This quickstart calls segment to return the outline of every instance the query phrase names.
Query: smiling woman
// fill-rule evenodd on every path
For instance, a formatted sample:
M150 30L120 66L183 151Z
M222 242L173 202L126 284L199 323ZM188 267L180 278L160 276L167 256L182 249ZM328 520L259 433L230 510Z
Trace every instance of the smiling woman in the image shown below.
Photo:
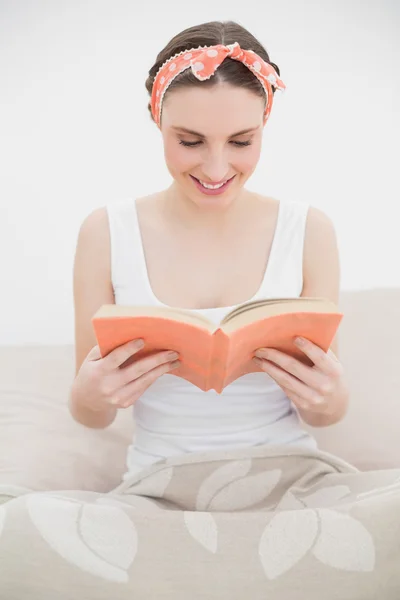
M201 206L206 203L210 192L206 185L217 186L222 185L217 192L213 190L214 208L227 207L235 198L254 171L259 160L261 150L265 99L244 88L233 88L231 83L221 82L211 87L179 87L167 92L163 104L160 128L163 138L166 164L169 171L182 192L190 198L196 205ZM214 204L217 195L218 204Z
M279 68L271 63L265 49L245 29L236 27L236 41L225 44L215 44L211 48L201 45L194 47L193 42L199 32L192 28L176 36L159 55L150 73L146 86L151 95L150 110L153 119L160 128L163 135L166 163L171 175L192 198L195 203L204 203L204 196L218 196L223 206L227 206L252 174L258 162L261 150L262 128L269 116L275 88L284 89L284 84L279 78ZM197 150L189 154L181 151L176 143L186 148ZM235 29L235 25L227 23L224 35L229 36L229 27ZM251 46L251 50L246 50L244 42ZM238 43L239 38L243 46Z
M246 301L277 297L319 296L337 301L339 286L338 254L334 229L327 215L297 200L284 202L246 189L246 184L259 163L264 129L270 116L276 90L285 90L278 68L258 39L235 22L211 22L192 27L176 35L159 54L146 79L151 117L159 130L166 162L172 181L168 189L152 192L147 196L112 202L87 217L80 231L75 264L75 288L77 372L71 397L71 410L77 420L91 427L104 427L114 420L118 408L134 407L135 440L129 451L127 477L150 464L178 454L262 445L295 445L308 449L316 447L315 439L302 428L300 418L313 425L328 425L343 417L347 403L347 391L336 352L325 353L306 342L298 348L315 360L314 367L305 368L273 349L258 349L256 371L236 380L219 394L211 390L205 393L173 373L179 373L179 358L171 347L143 359L135 356L144 343L137 339L101 358L91 325L92 316L102 304L179 307L204 316L218 325L227 313Z

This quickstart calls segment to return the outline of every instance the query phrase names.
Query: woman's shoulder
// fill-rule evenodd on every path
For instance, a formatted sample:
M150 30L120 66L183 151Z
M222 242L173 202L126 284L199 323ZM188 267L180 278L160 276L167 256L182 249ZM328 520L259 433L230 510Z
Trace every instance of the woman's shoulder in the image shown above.
M268 209L276 210L281 207L294 210L300 210L306 213L310 206L307 202L300 200L290 199L284 198L280 198L276 196L257 194L252 194L256 201L263 205Z
M80 226L78 236L85 239L90 238L95 238L103 233L105 236L108 232L108 223L107 206L102 206L94 209L85 216Z
M290 222L295 226L301 226L304 237L304 257L307 262L311 261L322 252L332 256L337 254L337 246L336 231L334 223L328 213L312 204L302 200L295 200L279 199L275 197L259 195L259 199L271 214L280 212L282 226L284 227Z
M327 213L308 202L303 200L290 199L280 199L276 197L259 195L259 199L263 202L266 207L274 209L282 208L304 216L306 220L306 235L313 237L316 233L321 234L330 234L334 233L334 226L333 221Z
M321 239L326 237L330 240L336 236L335 226L331 217L323 210L309 203L307 211L306 232L306 238L308 238L310 244L319 243Z
M310 206L308 211L305 234L303 260L305 287L304 295L316 295L328 297L336 301L340 277L340 263L338 243L335 227L332 218L324 211L314 206Z
M107 274L110 270L110 236L106 206L102 206L95 209L88 213L81 223L77 237L75 256L75 264L79 263L84 265L84 270L95 268L97 269L102 268Z
M86 232L94 232L107 234L109 231L109 221L114 217L118 216L122 217L126 216L134 211L136 207L141 206L143 202L151 198L151 196L137 197L122 197L111 200L105 204L94 209L85 216L80 227L81 231Z
M318 219L318 214L314 212L314 208L307 203L301 200L294 200L283 198L281 199L275 196L257 195L259 204L262 206L262 211L266 214L273 215L278 219L283 226L289 226L290 224L295 227L299 227L304 228L306 223L311 222L311 228L313 222Z

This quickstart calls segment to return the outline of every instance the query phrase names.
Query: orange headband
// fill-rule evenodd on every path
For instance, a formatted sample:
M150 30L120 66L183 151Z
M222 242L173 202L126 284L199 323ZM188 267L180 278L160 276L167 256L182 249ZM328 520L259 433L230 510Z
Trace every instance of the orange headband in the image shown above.
M156 124L160 127L162 104L164 96L169 86L176 76L190 67L197 80L203 81L209 79L227 57L240 61L255 75L262 85L266 95L266 106L264 114L264 126L272 109L273 97L272 87L284 91L286 87L274 68L251 50L242 50L236 41L234 44L207 46L195 48L178 53L166 61L160 68L155 77L152 90L151 105L152 114Z

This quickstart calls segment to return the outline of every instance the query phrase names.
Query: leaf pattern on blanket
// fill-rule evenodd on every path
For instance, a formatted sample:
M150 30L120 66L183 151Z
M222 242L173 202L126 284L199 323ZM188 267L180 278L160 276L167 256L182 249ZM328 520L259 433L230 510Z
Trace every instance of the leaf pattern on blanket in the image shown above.
M204 511L208 509L210 503L215 495L225 486L238 479L246 476L250 471L252 464L252 459L245 459L243 460L233 461L223 465L214 470L212 474L205 479L200 487L197 495L196 506L196 511Z
M317 510L320 520L320 524L321 532L313 549L314 556L323 563L329 566L347 571L364 572L370 572L374 570L375 564L375 548L373 539L371 535L361 523L349 515L332 510L326 509Z
M109 496L97 498L96 502L97 504L120 507L129 510L134 509L146 514L153 513L160 513L161 509L155 502L145 497L139 496L129 496L125 499L120 497L116 498L111 495L107 495Z
M218 532L216 523L212 515L207 512L200 512L184 511L183 515L185 524L187 529L193 538L209 551L216 554L218 539Z
M306 510L286 511L278 514L272 518L262 534L259 546L259 555L263 569L268 579L274 579L278 577L289 570L304 557L311 548L315 540L318 533L318 520L316 512L313 510L304 509Z
M210 510L215 511L235 511L248 508L259 503L267 498L280 480L282 471L278 469L271 471L267 471L242 478L226 486L214 497L210 503Z
M133 485L129 493L148 495L154 497L162 498L173 477L173 467L163 467L157 471L145 477Z
M236 461L218 468L210 476L205 479L198 492L196 503L196 510L201 511L209 510L216 511L235 511L251 507L268 497L279 481L282 474L281 470L277 469L270 471L265 471L252 475L248 475L251 468L251 460L245 460L241 461Z
M282 497L276 507L276 511L298 510L297 509L301 510L305 508L305 504L296 497L291 491L287 491Z
M375 564L375 548L372 536L361 523L349 515L333 510L324 508L319 510L305 509L287 510L274 516L263 532L259 546L259 556L265 573L268 579L274 579L285 573L293 567L312 549L312 553L319 561L328 566L338 569L357 572L370 572L374 570Z
M135 527L124 511L115 507L79 503L41 494L27 496L26 501L28 513L33 523L49 546L66 560L83 570L109 581L123 583L129 580L127 570L133 562L137 552L137 535Z

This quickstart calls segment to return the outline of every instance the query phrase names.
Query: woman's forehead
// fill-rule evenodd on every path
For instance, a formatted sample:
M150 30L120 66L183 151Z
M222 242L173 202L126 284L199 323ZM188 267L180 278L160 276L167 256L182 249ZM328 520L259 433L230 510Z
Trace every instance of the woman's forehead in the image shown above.
M262 122L265 103L264 99L253 92L242 88L224 85L217 85L209 88L193 87L179 88L166 95L163 106L162 115L162 124L166 127L182 127L200 133L204 136L210 135L216 129L228 130L231 135L243 130L258 128Z

